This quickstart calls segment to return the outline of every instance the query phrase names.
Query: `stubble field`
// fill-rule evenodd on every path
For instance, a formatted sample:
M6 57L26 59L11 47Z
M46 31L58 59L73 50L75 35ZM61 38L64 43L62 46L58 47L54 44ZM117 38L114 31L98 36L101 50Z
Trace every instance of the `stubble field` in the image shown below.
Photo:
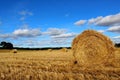
M73 64L74 60L73 55L71 50L68 50L67 52L60 50L23 50L18 50L17 53L12 53L11 51L7 50L0 50L0 80L120 80L120 48L116 48L115 55L116 61L115 66L99 67L100 66L90 68L86 68L79 66L75 64Z

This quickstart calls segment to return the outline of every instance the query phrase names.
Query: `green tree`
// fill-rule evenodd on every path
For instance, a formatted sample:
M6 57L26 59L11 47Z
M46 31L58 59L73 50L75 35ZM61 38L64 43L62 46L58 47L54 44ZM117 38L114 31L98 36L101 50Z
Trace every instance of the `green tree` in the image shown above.
M4 49L13 49L13 44L8 42L2 41L0 44Z

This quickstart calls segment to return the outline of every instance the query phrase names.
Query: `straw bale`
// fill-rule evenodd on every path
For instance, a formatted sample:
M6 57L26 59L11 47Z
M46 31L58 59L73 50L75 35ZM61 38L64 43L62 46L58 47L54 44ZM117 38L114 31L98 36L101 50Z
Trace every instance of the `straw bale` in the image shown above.
M17 49L13 49L12 52L13 53L17 53Z
M75 59L76 62L77 60L77 64L81 65L82 66L91 66L104 64L108 63L113 62L115 54L114 56L114 53L115 49L113 44L111 40L107 37L103 35L103 34L93 30L87 30L83 32L82 33L75 37L72 43L72 47L73 55Z
M52 52L52 49L48 49L49 52Z
M61 51L64 52L68 52L68 49L66 48L62 48Z

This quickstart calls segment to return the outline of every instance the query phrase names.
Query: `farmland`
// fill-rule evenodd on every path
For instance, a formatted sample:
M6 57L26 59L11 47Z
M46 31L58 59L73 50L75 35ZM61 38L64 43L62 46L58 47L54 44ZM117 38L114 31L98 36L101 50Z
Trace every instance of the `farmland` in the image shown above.
M74 61L72 52L70 49L66 52L61 50L18 50L17 53L13 53L9 50L0 50L0 80L119 80L120 78L120 48L116 48L115 55L116 61L115 66L109 66L103 67L97 66L90 68L86 68L79 66L75 64L73 64Z

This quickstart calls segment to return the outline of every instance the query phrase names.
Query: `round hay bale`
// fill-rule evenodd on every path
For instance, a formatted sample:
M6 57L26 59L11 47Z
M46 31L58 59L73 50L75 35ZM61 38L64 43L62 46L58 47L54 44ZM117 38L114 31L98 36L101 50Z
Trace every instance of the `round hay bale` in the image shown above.
M88 66L99 65L103 64L101 65L112 62L114 59L114 55L115 57L114 53L115 49L113 44L111 40L109 38L98 32L93 30L87 30L83 32L81 33L83 34L80 34L74 38L73 42L72 43L73 56L74 56L76 62L74 62L82 66Z
M17 53L17 49L13 49L12 52L13 53Z
M49 52L52 52L52 49L48 49Z
M61 51L64 52L68 52L68 49L66 48L62 48Z

